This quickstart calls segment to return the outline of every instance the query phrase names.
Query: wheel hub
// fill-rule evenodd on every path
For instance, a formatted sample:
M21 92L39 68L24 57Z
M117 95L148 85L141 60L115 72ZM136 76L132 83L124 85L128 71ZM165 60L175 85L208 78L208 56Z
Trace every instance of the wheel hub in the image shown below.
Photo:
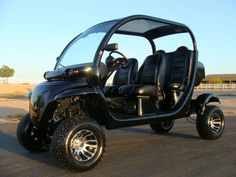
M88 161L94 157L98 149L98 141L96 136L91 130L85 129L81 129L83 130L78 131L72 138L70 142L70 150L73 157L77 160L81 162L83 162Z
M210 123L211 129L214 134L219 134L221 132L223 124L221 117L219 114L216 113L212 115L210 119Z

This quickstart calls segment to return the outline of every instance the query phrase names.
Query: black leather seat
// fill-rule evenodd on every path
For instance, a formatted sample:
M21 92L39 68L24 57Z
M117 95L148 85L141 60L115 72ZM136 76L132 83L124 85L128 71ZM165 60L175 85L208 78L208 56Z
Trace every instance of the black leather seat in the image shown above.
M156 100L160 101L164 99L164 93L163 91L165 79L166 69L166 60L165 55L160 53L156 53L156 54L148 56L145 60L138 73L138 83L133 85L125 85L120 87L118 93L123 95L137 97L138 101L137 111L138 115L138 116L142 116L144 112L143 111L143 99L148 99L153 96Z
M189 77L188 79L189 73L189 67L191 57L190 56L191 53L186 46L180 46L173 54L172 62L171 73L169 83L170 88L174 90L177 90L184 91L189 82Z
M182 47L177 48L175 52L169 53L167 54L168 60L168 69L167 67L168 72L166 77L165 88L166 97L165 98L164 108L166 109L170 109L176 105L179 101L188 85L190 82L189 78L190 74L190 65L192 57L191 58L192 53L190 49L189 51L188 48L184 46L180 46Z
M118 90L120 86L125 85L133 84L136 82L138 69L138 63L137 59L133 58L129 58L131 59L128 59L129 66L126 68L119 68L116 72L113 79L113 85L111 86L106 86L104 89L104 95L109 97L118 96Z
M145 60L138 73L138 79L137 84L120 86L119 90L119 94L123 95L136 96L149 96L156 97L161 94L163 93L164 84L166 71L166 62L165 55L160 53L156 53L156 54L148 56Z

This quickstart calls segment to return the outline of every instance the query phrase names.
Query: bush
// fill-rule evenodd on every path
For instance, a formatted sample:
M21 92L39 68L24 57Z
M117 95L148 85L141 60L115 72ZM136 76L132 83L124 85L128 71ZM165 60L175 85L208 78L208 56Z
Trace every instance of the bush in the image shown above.
M217 77L213 77L210 81L210 83L215 84L222 84L223 82L221 78Z

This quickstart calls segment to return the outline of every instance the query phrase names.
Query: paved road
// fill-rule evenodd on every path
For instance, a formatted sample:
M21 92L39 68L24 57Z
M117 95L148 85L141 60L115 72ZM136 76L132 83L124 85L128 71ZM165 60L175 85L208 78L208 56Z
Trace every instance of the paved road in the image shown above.
M0 177L51 177L55 176L60 177L71 177L75 176L82 177L169 177L236 177L236 116L226 116L226 126L224 134L219 140L213 141L209 141L200 139L195 129L195 125L188 123L185 119L176 121L175 126L168 135L157 135L153 133L148 126L143 126L119 129L110 131L106 131L107 137L107 152L103 160L93 169L87 172L81 173L74 173L62 168L56 161L50 152L35 154L25 151L18 143L15 135L16 123L6 124L0 124Z

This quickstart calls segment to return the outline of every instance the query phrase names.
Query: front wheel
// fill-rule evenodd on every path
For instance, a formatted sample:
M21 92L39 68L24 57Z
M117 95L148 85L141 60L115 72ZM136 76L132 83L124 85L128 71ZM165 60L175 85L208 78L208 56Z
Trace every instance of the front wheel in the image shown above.
M207 106L203 114L204 115L198 115L197 118L196 125L198 133L202 139L213 140L217 139L223 134L225 123L224 116L222 110L218 107L214 105L210 105L208 106Z
M67 168L73 171L84 171L89 169L95 166L102 158L105 151L105 145L106 141L105 139L105 135L102 129L94 120L90 119L72 119L68 118L61 122L56 130L53 136L52 141L52 148L58 161L64 165Z
M150 124L150 126L152 129L154 131L159 134L168 133L172 128L174 124L174 120L167 120L169 121L164 121L160 123L156 124Z

